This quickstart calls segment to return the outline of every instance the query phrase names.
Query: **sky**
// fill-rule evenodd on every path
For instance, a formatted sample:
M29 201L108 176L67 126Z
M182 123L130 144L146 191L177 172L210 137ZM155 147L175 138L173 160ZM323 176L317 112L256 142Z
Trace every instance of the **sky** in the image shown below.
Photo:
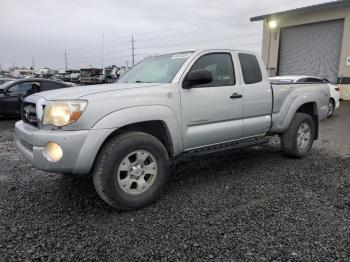
M35 69L46 67L58 69L65 68L65 52L68 68L77 69L84 67L99 67L113 65L131 65L131 37L134 36L135 63L141 61L145 56L179 51L209 48L233 48L261 52L262 30L262 22L250 22L249 19L254 16L326 2L331 0L232 0L130 0L55 0L0 0L0 65L4 70L11 66L32 66L34 60Z

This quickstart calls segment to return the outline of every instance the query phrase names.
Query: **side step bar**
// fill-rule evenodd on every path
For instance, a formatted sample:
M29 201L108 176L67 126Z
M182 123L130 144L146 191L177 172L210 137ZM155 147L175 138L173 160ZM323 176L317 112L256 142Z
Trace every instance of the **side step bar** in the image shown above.
M240 148L258 145L269 143L270 139L269 137L254 137L256 138L251 138L235 141L230 142L216 145L207 147L190 150L183 153L182 155L187 156L193 156L209 154L213 153L227 150Z

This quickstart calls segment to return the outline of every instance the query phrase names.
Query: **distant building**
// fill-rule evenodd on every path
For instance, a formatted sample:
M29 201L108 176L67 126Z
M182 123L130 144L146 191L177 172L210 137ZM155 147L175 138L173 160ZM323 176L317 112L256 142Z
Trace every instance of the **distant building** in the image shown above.
M26 69L17 69L13 70L10 74L12 74L10 75L16 78L23 78L30 77L34 77L36 72L34 71L36 70Z
M338 83L341 89L341 97L350 101L350 1L346 0L341 0L275 13L260 16L251 18L251 21L264 21L263 31L262 56L268 72L271 76L280 75L312 75L327 79L334 83Z

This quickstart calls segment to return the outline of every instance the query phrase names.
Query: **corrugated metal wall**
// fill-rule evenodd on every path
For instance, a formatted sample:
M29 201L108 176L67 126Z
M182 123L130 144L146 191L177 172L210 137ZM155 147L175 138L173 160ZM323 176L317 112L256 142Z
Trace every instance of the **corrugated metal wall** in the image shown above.
M330 21L283 28L281 30L280 42L278 75L310 75L328 79L330 81L336 83L337 81L341 46L344 23L344 19Z

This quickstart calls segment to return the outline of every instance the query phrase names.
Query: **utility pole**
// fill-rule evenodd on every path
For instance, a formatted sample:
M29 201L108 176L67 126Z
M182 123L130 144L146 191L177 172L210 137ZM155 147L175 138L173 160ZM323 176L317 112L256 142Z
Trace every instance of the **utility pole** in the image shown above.
M67 60L66 49L65 52L65 70L67 70Z
M103 31L102 44L102 71L104 67L104 33Z
M32 58L32 65L33 71L35 68L35 60L36 59Z
M129 68L129 61L127 60L125 61L126 65L126 68Z
M131 47L132 51L132 67L134 67L134 56L135 58L134 49L134 43L135 43L133 35L132 36L131 42L132 46L132 49Z

